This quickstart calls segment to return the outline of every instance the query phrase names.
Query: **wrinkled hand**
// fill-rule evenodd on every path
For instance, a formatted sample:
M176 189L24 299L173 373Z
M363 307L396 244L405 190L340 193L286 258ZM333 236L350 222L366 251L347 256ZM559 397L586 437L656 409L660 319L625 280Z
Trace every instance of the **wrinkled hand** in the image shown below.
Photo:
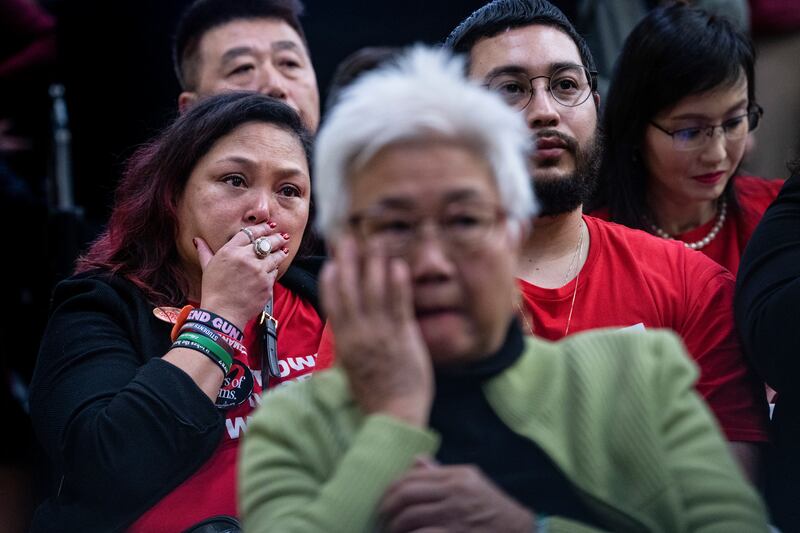
M277 278L278 266L286 259L287 254L284 250L288 241L266 223L249 227L255 239L265 236L269 239L272 252L266 257L260 258L256 255L248 237L244 232L238 232L214 254L202 237L194 239L203 273L201 307L218 314L243 329L247 322L261 311L266 301L272 297L274 284Z
M321 276L321 293L323 304L335 337L336 357L347 373L352 395L363 411L368 414L386 414L420 427L427 425L433 394L433 382L431 361L413 312L411 279L408 267L404 260L386 258L374 247L361 254L353 237L347 236L336 243L333 259L326 264Z
M384 495L380 508L386 531L393 533L400 533L416 531L435 532L460 532L467 531L475 533L516 532L535 532L535 515L506 494L485 477L478 467L467 465L441 466L429 460L418 459L411 471L391 485Z

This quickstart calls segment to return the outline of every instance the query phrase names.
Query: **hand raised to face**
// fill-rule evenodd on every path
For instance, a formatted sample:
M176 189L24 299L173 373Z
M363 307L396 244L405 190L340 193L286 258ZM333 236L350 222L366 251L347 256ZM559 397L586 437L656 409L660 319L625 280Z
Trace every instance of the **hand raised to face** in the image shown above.
M380 515L384 518L385 531L396 533L416 531L444 532L467 531L476 533L513 532L535 532L535 521L533 513L522 506L487 479L478 467L470 465L441 466L428 459L418 459L412 469L404 476L392 484L384 495L380 508Z
M358 244L349 234L335 243L333 259L326 264L321 276L321 293L324 308L334 333L336 344L336 356L347 373L353 397L366 414L386 414L418 426L426 426L433 395L432 364L413 312L412 291L409 269L404 260L384 256L378 248Z
M249 235L243 230L238 232L214 254L206 241L199 237L195 239L200 265L203 270L201 307L219 314L236 325L241 330L250 319L256 316L263 307L265 302L272 297L274 284L277 278L278 266L287 258L288 250L286 246L288 234L276 232L269 222L248 227ZM250 234L256 240L265 239L269 244L270 252L262 257L257 256Z

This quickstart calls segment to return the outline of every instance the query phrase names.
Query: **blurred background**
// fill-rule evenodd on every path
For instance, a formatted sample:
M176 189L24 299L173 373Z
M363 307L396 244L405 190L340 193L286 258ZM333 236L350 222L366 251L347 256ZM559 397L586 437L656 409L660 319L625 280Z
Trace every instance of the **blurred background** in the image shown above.
M0 334L3 338L0 395L10 428L0 450L0 531L24 531L41 482L36 476L37 450L27 417L27 389L46 316L49 294L55 282L69 274L76 256L104 225L123 162L139 144L147 140L175 117L179 87L171 63L171 38L179 16L189 0L114 0L0 0L0 218L7 296L0 310ZM765 177L786 177L785 161L800 153L800 0L695 0L697 4L731 18L752 34L758 50L757 96L766 113L745 165L748 172ZM458 22L486 2L482 0L408 0L401 2L306 0L306 15L302 18L324 103L331 75L339 61L363 46L389 46L440 42ZM590 42L603 79L610 73L617 52L629 30L658 0L555 0Z

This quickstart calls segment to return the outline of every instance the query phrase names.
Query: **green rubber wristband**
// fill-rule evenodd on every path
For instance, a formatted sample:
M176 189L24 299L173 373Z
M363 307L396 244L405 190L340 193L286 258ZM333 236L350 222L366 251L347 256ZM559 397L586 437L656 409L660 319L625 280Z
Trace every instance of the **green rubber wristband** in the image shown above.
M178 340L184 339L193 341L206 348L214 354L223 363L228 370L232 366L233 360L230 354L221 346L208 337L197 333L188 332L184 332L179 335Z
M192 340L183 339L181 340L177 340L172 344L171 348L183 348L193 350L206 356L218 366L223 373L223 377L228 375L230 368L226 367L225 363L219 359L207 348Z

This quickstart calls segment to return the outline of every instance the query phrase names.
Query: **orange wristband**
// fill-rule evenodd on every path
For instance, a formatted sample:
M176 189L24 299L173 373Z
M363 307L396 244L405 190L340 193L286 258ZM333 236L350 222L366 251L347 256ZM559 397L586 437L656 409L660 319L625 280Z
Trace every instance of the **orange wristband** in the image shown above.
M194 307L190 305L185 305L180 311L173 326L171 333L171 341L175 342L180 334L181 329L185 322L189 314L194 308Z

